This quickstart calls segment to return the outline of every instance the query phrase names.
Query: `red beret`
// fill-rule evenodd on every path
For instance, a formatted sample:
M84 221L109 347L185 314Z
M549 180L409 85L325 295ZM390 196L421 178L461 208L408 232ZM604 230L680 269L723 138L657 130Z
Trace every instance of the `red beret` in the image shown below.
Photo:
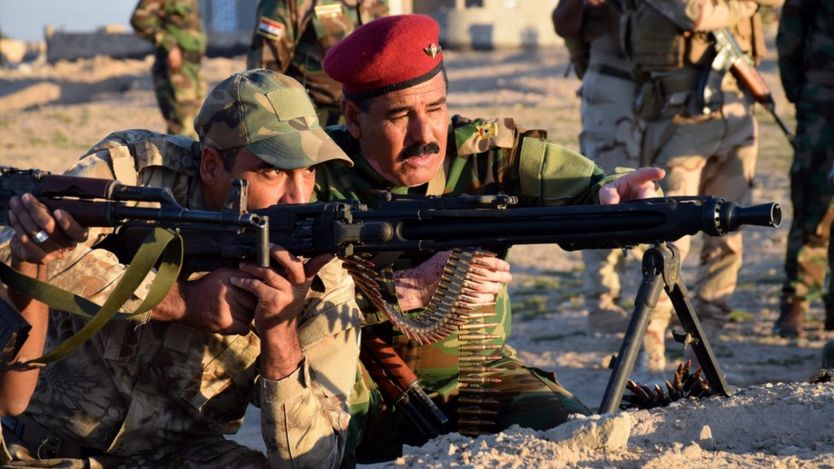
M433 78L443 68L442 55L439 43L439 25L434 19L427 15L411 14L384 17L364 24L327 52L323 64L325 72L332 78L342 84L345 95L350 98L364 99L413 86Z

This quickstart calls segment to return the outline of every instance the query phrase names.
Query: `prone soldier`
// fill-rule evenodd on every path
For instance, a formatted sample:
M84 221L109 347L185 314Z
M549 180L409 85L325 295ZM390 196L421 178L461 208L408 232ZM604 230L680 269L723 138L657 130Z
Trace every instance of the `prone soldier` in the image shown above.
M157 100L167 127L167 133L195 136L192 122L203 100L205 93L205 84L199 74L200 64L206 51L206 39L201 22L198 0L140 0L131 16L131 23L137 34L150 41L155 49L155 59L152 71L153 82Z
M359 312L354 301L354 285L337 261L319 257L303 263L276 244L271 246L271 255L284 271L258 267L252 262L179 281L155 308L132 319L115 319L68 356L43 368L28 410L15 418L4 418L2 462L4 466L59 465L64 467L131 466L338 467L347 438L349 416L347 402L357 372ZM229 77L213 89L194 122L201 141L142 130L115 132L93 147L68 174L119 180L126 184L168 188L185 208L214 210L222 208L235 178L248 180L248 208L257 209L280 203L305 203L312 195L316 165L331 160L350 161L322 129L304 88L295 80L271 71L257 70ZM95 247L113 235L105 229L89 229L88 234L64 212L51 213L31 195L12 199L13 229L5 230L2 258L46 268L48 282L101 304L126 272L113 253ZM267 455L222 438L238 429L250 400L259 404ZM82 328L86 322L63 311L51 311L48 338L50 349ZM154 273L150 273L126 304L124 312L133 312L147 296Z
M319 200L352 199L376 206L380 188L401 195L432 195L493 194L503 191L516 196L525 204L609 203L655 195L654 181L662 177L663 170L648 167L624 175L607 177L591 160L547 140L545 131L520 129L512 119L469 119L459 116L450 117L447 106L447 84L437 22L422 14L383 17L360 27L328 52L323 65L326 73L341 84L344 94L341 107L347 125L326 129L355 163L351 169L328 166L317 172L316 192ZM456 422L448 430L474 434L499 431L515 423L542 430L563 423L571 413L589 414L589 410L558 382L554 374L523 365L507 342L511 320L506 284L511 279L507 262L485 255L474 264L479 276L472 294L481 300L483 322L469 324L438 343L418 345L391 328L377 311L366 309L366 325L393 345L418 376L425 389ZM372 384L370 392L357 393L352 405L352 424L365 432L356 453L358 462L377 461L395 457L404 442L418 444L425 440L397 423L398 416L382 403ZM400 305L404 310L422 307L438 287L449 253L441 253L427 259L415 259L393 274L392 282Z
M341 96L341 86L326 75L322 68L322 61L326 52L360 25L388 14L387 0L363 0L355 1L333 0L260 0L257 9L257 23L247 58L247 69L265 68L287 74L300 82L307 88L318 111L322 126L337 124L340 118L339 103Z

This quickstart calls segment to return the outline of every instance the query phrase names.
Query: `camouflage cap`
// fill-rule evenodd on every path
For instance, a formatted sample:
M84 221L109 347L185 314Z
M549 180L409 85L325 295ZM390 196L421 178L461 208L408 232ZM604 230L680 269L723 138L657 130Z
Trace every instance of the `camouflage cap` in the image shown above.
M237 73L222 81L211 90L194 122L194 127L200 138L201 142L221 150L244 146L261 159L278 168L285 169L296 169L309 167L329 160L340 159L352 165L351 160L320 126L316 112L304 87L293 78L265 69L256 69Z

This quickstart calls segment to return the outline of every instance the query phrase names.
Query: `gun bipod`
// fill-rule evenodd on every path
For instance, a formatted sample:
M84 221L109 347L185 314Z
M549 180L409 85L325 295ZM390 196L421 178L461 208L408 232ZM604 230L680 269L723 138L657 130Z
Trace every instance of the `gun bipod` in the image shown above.
M612 372L600 406L599 413L612 413L618 410L620 405L627 381L632 372L646 333L652 310L656 306L662 289L669 296L684 332L682 339L684 346L691 345L710 387L718 394L729 396L731 392L725 380L711 346L694 309L687 297L687 290L680 276L680 254L676 246L670 243L660 243L644 252L642 265L643 279L637 293L634 311L629 322L620 350L611 363Z

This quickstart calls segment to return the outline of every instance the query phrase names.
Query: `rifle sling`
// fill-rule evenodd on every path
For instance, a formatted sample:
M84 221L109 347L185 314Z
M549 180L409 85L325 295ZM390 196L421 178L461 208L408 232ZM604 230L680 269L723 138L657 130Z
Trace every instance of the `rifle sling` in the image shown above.
M46 365L68 354L88 340L114 317L129 299L157 262L161 260L156 276L146 297L131 315L141 314L156 306L167 294L177 279L182 263L183 252L182 239L176 232L162 228L156 228L150 232L126 269L122 278L104 304L100 306L80 296L24 275L0 262L0 280L10 287L46 304L52 309L60 310L91 319L83 328L50 351L40 357L9 365L4 369L27 369Z

